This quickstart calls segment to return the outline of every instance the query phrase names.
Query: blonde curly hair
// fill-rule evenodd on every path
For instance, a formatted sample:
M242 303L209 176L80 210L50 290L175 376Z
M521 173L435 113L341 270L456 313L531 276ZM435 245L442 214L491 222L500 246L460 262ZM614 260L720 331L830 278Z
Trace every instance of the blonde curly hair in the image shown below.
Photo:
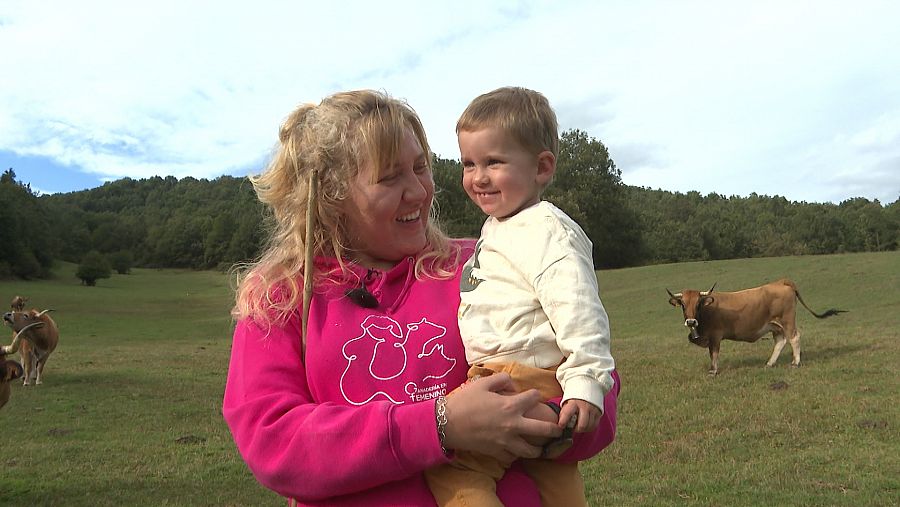
M374 161L373 182L379 179L383 171L390 168L399 154L403 135L407 128L413 133L427 157L430 170L432 157L422 124L414 110L404 102L377 91L360 90L333 94L317 104L303 104L296 108L282 124L274 156L263 173L249 178L259 198L271 211L273 223L265 250L255 262L236 266L237 281L236 302L231 314L238 319L248 317L265 324L285 320L298 309L302 296L302 278L305 259L307 210L310 204L308 195L310 175L314 170L318 178L318 196L315 200L312 248L315 255L335 258L341 267L338 273L313 271L313 280L329 279L339 283L355 279L348 267L349 240L347 219L341 202L348 197L350 181L357 176L363 163ZM426 230L427 245L416 261L416 278L428 277L442 279L453 277L459 252L438 225L436 205L433 201Z

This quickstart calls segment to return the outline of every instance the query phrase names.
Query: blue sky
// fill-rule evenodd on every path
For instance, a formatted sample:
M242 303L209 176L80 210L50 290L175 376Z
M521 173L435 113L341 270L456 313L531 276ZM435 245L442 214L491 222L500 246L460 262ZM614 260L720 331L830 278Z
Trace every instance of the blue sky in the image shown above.
M57 1L4 0L0 7L0 169L13 168L19 179L44 192L66 192L90 188L124 177L241 175L262 170L275 142L278 124L296 106L345 89L376 88L408 101L421 115L434 151L445 159L458 157L453 126L470 99L499 86L518 85L542 91L554 105L563 129L578 128L606 144L626 184L684 192L779 195L795 201L836 202L858 196L890 203L900 198L900 45L900 3L874 0L847 1L594 1L316 2L259 0L252 2L162 0L139 3L101 0Z
M14 170L18 181L29 183L33 189L45 193L69 192L97 187L104 183L97 174L87 172L77 166L70 166L57 163L53 158L40 156L18 155L12 151L0 150L0 161L3 161L3 171L10 168Z

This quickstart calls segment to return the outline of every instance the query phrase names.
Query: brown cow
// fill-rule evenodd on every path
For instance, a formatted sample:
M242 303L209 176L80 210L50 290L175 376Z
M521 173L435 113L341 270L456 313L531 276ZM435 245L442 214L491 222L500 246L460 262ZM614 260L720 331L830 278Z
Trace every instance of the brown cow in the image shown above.
M775 341L773 352L766 365L770 367L775 364L786 342L790 342L793 353L792 366L800 366L800 332L796 325L796 303L797 299L813 316L822 319L845 311L830 309L822 314L818 314L808 307L801 297L796 285L790 279L782 279L762 286L735 292L713 292L715 285L707 291L685 290L674 295L667 289L670 305L683 308L684 325L690 329L688 337L690 342L702 347L708 347L711 363L709 375L718 374L718 359L721 341L726 340L754 342L771 331Z
M0 409L8 402L10 395L10 382L23 376L24 370L21 364L13 360L7 359L7 355L16 351L10 346L8 347L0 347ZM12 343L16 344L21 338L21 333L15 333Z
M11 306L11 311L24 311L25 305L28 299L17 295L12 299Z
M0 354L0 408L2 408L8 401L10 397L10 382L15 379L20 378L23 374L23 368L17 361L6 359L5 354Z
M47 313L53 310L38 311L33 309L27 312L8 312L3 315L3 320L17 333L11 345L4 347L0 347L0 354L11 354L18 351L21 341L25 340L21 350L24 372L23 384L27 386L33 379L38 384L42 384L43 370L49 356L55 349L58 343L59 333L57 325Z

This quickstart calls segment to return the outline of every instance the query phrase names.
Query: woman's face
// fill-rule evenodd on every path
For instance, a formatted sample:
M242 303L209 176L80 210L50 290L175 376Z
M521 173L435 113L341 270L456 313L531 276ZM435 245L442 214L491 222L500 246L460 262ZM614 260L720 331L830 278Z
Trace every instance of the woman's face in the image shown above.
M427 157L412 131L406 128L400 147L399 155L393 166L385 169L378 181L372 183L374 164L370 162L362 164L358 175L351 181L349 197L344 203L350 240L351 256L363 266L383 270L389 269L405 257L418 254L426 245L426 227L434 193L433 177Z

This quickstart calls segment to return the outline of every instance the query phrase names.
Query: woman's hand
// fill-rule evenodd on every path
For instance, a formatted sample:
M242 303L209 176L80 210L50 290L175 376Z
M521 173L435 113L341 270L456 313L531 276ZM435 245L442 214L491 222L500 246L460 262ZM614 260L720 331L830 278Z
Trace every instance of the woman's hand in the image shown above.
M527 439L557 438L562 432L562 428L552 422L526 418L523 414L541 403L541 396L537 390L530 390L517 394L506 395L501 393L512 391L514 386L508 374L498 373L466 384L447 397L447 423L445 429L445 447L449 449L473 451L492 456L504 462L511 462L518 458L538 458L542 453L541 447L528 443Z
M524 413L524 417L555 423L561 428L565 429L565 425L558 425L559 417L555 410L551 408L545 403L539 403ZM534 445L542 447L554 440L553 438L541 438L529 436L525 440Z

